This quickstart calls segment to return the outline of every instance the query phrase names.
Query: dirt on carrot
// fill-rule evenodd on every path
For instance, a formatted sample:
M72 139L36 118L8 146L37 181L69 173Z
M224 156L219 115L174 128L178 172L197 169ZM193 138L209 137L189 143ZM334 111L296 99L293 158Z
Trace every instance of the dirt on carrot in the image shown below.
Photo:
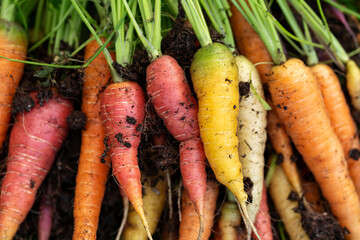
M305 207L303 197L299 201L299 206L295 211L300 212L302 219L302 225L304 229L307 233L310 239L327 240L340 240L345 239L344 234L347 230L342 228L341 227L335 218L330 214L326 212L320 213L309 210Z

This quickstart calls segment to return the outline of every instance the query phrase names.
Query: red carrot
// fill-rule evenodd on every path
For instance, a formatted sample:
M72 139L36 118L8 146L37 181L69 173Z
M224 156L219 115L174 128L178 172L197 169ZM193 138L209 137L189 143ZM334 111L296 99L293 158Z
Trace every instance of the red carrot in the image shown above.
M273 238L271 221L268 207L267 202L266 186L264 182L264 184L262 194L262 198L260 204L260 209L256 217L255 224L255 225L262 240L272 240ZM253 233L253 238L256 239L256 237Z
M16 121L11 132L9 144L9 149L7 167L7 171L1 187L0 218L0 235L4 239L12 239L16 232L21 222L23 222L27 214L30 210L34 202L37 191L48 172L54 160L56 152L60 149L61 145L67 134L68 128L68 124L65 119L73 109L71 102L65 99L55 92L54 97L41 107L37 101L34 107L30 112L20 113L16 116ZM36 92L30 95L34 98Z
M139 129L143 123L145 115L145 100L143 91L139 85L135 82L118 82L108 86L104 92L101 99L101 114L105 128L106 136L106 143L108 150L108 156L110 156L112 162L113 172L119 184L124 191L126 195L146 227L147 223L143 207L142 197L141 176L137 157L141 134Z
M159 117L164 120L165 125L168 130L177 140L181 142L180 147L180 168L183 179L184 187L188 190L189 198L194 202L196 211L200 218L201 230L203 223L203 219L204 203L206 188L205 155L202 142L200 138L197 115L198 111L198 105L196 99L192 94L189 86L186 80L184 71L179 65L175 59L169 56L165 55L154 60L147 68L147 93L149 94L155 110Z

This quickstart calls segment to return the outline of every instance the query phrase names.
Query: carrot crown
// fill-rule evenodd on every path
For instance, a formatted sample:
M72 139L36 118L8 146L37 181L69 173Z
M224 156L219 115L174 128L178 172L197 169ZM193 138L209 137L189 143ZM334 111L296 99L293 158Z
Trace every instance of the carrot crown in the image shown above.
M201 3L213 25L217 32L218 32L224 36L223 40L224 42L229 48L231 52L235 52L235 43L230 23L227 15L232 13L228 10L230 9L230 5L225 1L217 1L205 0L201 0Z
M262 40L267 48L273 60L276 64L280 64L286 61L286 59L282 45L274 24L273 19L267 16L271 15L270 14L267 8L267 6L264 0L248 0L248 5L246 1L238 0L231 0L234 5L241 13L247 21L252 27Z
M303 19L309 26L313 31L318 40L332 53L332 56L337 64L338 64L340 68L344 69L343 63L349 62L349 57L348 55L340 43L336 38L331 32L328 25L324 15L322 9L320 2L318 0L318 6L321 14L321 18L317 15L309 5L303 0L289 0L292 5L296 10L302 17Z

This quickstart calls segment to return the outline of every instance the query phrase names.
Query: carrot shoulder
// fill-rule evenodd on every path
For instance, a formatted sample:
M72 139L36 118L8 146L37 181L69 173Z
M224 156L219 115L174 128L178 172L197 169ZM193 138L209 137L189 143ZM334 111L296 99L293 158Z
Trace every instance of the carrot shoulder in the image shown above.
M322 64L318 64L311 67L311 68L315 75L319 84L326 108L329 114L330 120L335 132L341 143L345 152L345 156L347 160L351 176L354 182L358 194L360 197L360 161L358 161L360 156L360 144L357 127L351 115L349 107L346 102L346 100L341 88L340 82L335 73L328 65Z
M74 228L73 239L96 239L96 234L101 205L105 191L105 185L108 175L110 163L109 158L105 157L101 157L105 149L103 141L105 137L105 130L102 124L100 113L100 97L102 89L107 83L111 76L109 68L103 54L101 54L85 69L84 76L82 110L85 114L87 118L86 126L82 133L82 142L77 176L76 181L74 208ZM88 44L85 50L85 59L89 59L95 52L99 46L95 40Z
M319 184L323 194L330 204L332 211L339 221L342 227L346 227L350 232L347 236L348 239L360 239L360 206L359 199L356 193L354 184L351 180L344 154L341 144L334 131L331 125L319 87L313 72L298 59L291 59L283 64L272 68L273 72L269 82L269 88L275 108L281 121L289 134L298 150Z
M7 165L7 171L1 186L0 207L0 236L4 239L12 239L16 232L21 222L23 222L35 201L36 193L42 182L45 178L55 158L55 154L60 148L67 134L68 128L68 124L65 119L73 109L71 102L56 94L56 95L41 107L37 102L30 112L20 113L16 116L16 121L12 129L9 142L9 149ZM31 94L34 98L35 93Z
M6 139L9 123L11 120L11 106L13 97L22 77L24 68L24 63L12 62L0 57L0 150ZM21 60L25 60L27 48L27 37L25 32L18 24L0 19L0 55L8 58Z

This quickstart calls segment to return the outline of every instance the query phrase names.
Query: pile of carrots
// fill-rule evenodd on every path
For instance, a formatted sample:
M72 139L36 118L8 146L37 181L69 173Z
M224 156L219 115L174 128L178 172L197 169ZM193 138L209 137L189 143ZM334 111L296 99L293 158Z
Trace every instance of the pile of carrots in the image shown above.
M58 2L50 0L0 0L0 151L2 158L0 200L0 239L64 239L83 240L106 239L157 239L222 240L257 239L360 239L360 144L357 119L360 109L360 72L359 43L354 36L360 33L359 14L355 4L342 5L335 1L278 0L274 1L258 0L107 0L87 1L65 0ZM327 18L337 18L349 31L349 20L357 32L348 32L352 47L342 45L341 34L328 26Z

